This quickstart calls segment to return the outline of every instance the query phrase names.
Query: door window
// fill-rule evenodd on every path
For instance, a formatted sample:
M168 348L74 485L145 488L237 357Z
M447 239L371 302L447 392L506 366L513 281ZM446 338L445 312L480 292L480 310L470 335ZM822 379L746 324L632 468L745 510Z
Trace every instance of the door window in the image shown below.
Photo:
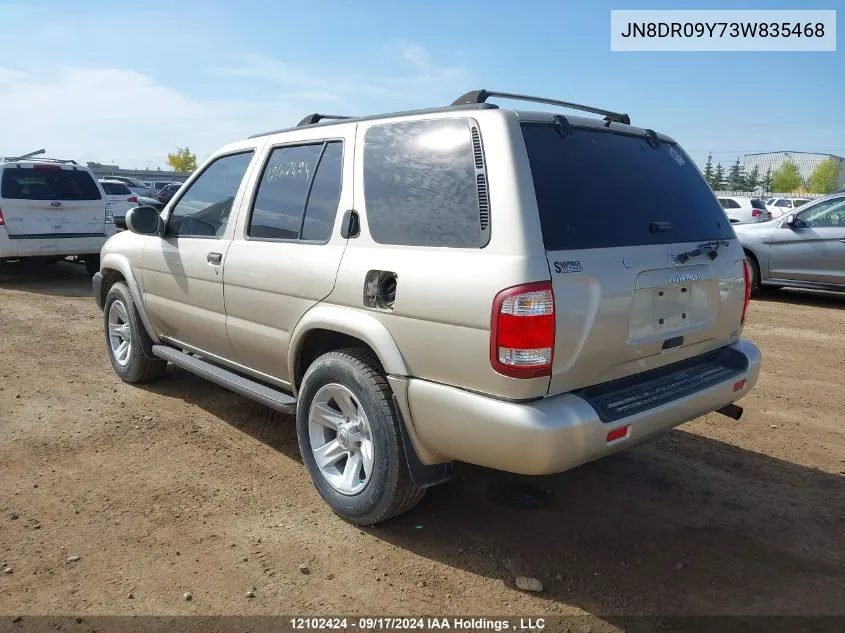
M255 198L246 234L252 239L296 241L326 243L330 238L339 205L342 181L342 165L343 143L336 141L304 145L280 147L273 150L263 172Z
M806 226L812 228L835 227L845 226L845 198L836 198L834 199L822 202L805 209L797 214L796 217L804 222Z
M171 212L167 234L182 237L221 237L225 231L236 195L253 156L253 150L240 153L222 156L207 166L199 177L188 187Z

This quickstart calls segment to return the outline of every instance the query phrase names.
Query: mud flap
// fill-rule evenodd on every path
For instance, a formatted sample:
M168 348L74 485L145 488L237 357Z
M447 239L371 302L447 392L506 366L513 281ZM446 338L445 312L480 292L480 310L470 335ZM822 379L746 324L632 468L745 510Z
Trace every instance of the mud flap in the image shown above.
M419 458L408 434L399 404L395 393L393 397L394 407L398 420L407 462L413 483L419 487L426 488L445 482L451 479L453 471L453 462L431 465L423 464Z

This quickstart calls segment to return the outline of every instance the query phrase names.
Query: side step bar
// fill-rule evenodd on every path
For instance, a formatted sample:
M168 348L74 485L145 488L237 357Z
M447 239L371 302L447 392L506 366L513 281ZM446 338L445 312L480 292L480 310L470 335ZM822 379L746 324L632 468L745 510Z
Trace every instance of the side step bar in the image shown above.
M296 398L284 392L247 378L223 368L165 345L152 345L152 351L154 355L190 372L282 413L293 414L296 409Z

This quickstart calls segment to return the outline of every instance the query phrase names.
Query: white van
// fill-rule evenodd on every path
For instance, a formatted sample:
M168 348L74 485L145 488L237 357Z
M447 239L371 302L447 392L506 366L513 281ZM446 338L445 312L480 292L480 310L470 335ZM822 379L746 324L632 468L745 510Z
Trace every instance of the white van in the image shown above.
M0 261L25 259L58 260L71 256L84 263L91 275L98 270L100 250L107 239L116 232L113 215L107 207L107 196L88 168L73 161L43 158L0 162Z

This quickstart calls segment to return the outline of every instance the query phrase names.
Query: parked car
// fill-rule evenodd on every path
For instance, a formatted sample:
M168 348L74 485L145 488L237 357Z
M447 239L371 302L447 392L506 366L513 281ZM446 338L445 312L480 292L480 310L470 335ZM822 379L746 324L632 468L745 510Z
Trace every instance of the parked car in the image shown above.
M810 199L804 198L772 198L771 200L766 202L766 209L771 212L774 218L779 217L805 204L810 201Z
M429 486L448 480L454 460L530 476L563 471L612 453L713 410L737 419L742 409L733 403L752 389L759 375L760 351L741 336L748 306L748 268L732 228L694 162L671 137L631 125L627 115L569 104L604 118L504 109L486 102L491 96L561 105L559 101L474 90L444 108L334 121L312 114L294 128L256 135L220 148L191 176L161 213L145 206L127 212L127 230L107 242L92 292L103 313L107 355L116 374L129 384L161 378L168 362L280 411L294 412L302 460L317 491L337 514L356 524L374 524L414 507Z
M156 197L160 203L165 204L170 201L170 200L179 189L181 187L181 183L170 183L161 189L156 196Z
M90 169L73 161L38 157L38 159L0 161L0 261L30 259L56 261L70 257L85 264L92 276L99 268L100 251L109 236L115 233L113 218L106 204L106 194L94 177Z
M776 288L784 287L812 288L845 291L845 194L838 193L811 201L786 215L761 224L734 227L736 234L742 245L751 271L751 287L755 292L763 286Z
M103 178L113 181L118 181L124 184L136 195L148 195L150 186L149 184L134 178L125 176L112 176L111 175Z
M772 218L772 214L767 209L763 201L757 198L737 197L718 197L719 202L725 211L725 213L732 224L745 223L762 222Z
M139 198L127 185L120 181L109 178L110 179L98 179L107 196L109 207L116 223L122 223L128 209L139 205Z
M178 185L182 183L177 183L173 181L153 181L151 184L148 195L148 197L157 197L158 193L165 187L171 184L176 184Z

